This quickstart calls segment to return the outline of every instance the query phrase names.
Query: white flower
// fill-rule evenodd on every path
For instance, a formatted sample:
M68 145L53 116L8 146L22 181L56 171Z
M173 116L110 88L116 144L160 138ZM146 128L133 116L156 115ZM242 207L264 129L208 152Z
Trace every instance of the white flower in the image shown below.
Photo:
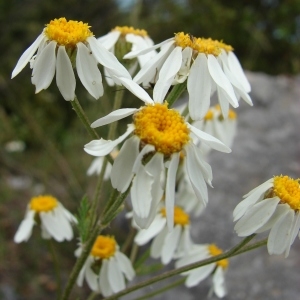
M206 182L211 185L212 175L211 167L203 159L201 152L194 144L190 136L191 133L195 134L202 142L219 151L230 152L231 150L217 139L203 132L186 122L175 109L168 109L167 104L156 103L151 105L144 106L139 109L127 108L114 111L108 115L93 122L92 127L101 126L116 121L133 114L133 124L128 125L127 131L114 141L101 139L92 141L85 146L85 152L95 156L104 156L110 153L112 149L125 140L133 132L133 136L125 141L113 165L111 175L112 186L122 193L126 191L132 182L131 191L131 198L135 222L142 228L147 228L152 221L159 203L165 190L165 200L168 229L173 228L175 189L175 182L181 151L186 157L186 168L189 179L196 195L205 206L208 200ZM147 155L147 162L142 161ZM164 175L167 168L166 179Z
M12 79L30 62L32 70L32 82L36 87L36 93L48 88L52 81L56 72L56 83L61 93L65 100L74 100L76 82L73 67L76 66L77 73L82 83L89 93L96 99L103 95L102 77L97 65L99 63L105 67L107 72L115 83L120 85L124 83L125 87L134 93L141 90L139 86L133 82L130 75L123 65L118 61L116 57L99 43L90 30L88 24L70 20L69 22L64 18L52 20L29 48L23 53L12 73ZM119 78L123 79L120 82Z
M238 60L232 50L232 47L221 42L210 39L196 38L182 32L179 32L174 37L154 46L144 50L133 51L125 55L124 58L132 58L144 54L157 48L161 47L161 50L154 58L147 62L134 78L137 83L141 83L145 86L156 82L153 93L155 98L165 98L166 95L171 85L179 84L187 80L187 88L189 95L189 109L190 115L193 120L198 120L204 117L209 108L211 95L217 91L222 112L225 118L227 117L229 108L229 103L234 107L238 107L238 98L243 98L248 104L252 105L251 97L247 94L251 91L250 85L244 73Z
M238 221L235 226L235 230L240 237L248 236L254 233L259 233L270 229L267 246L269 254L281 254L285 253L286 258L289 254L290 248L299 232L300 224L300 188L299 179L295 180L287 176L280 175L268 180L254 189L244 196L245 199L237 205L233 213L234 221Z
M170 232L167 227L166 212L165 208L160 209L154 219L149 228L139 230L134 240L136 244L140 245L144 245L154 238L151 247L150 253L153 258L161 258L163 264L168 264L173 258L177 258L182 256L187 253L191 245L190 234L190 225L189 215L185 213L183 209L175 205L174 210L174 229Z
M197 128L217 138L227 146L231 148L233 143L233 140L236 134L237 123L237 119L236 114L233 110L229 109L228 117L226 118L223 117L219 105L210 108L203 119L199 121L195 121L193 124ZM211 148L208 146L200 142L199 145L200 148L206 156L210 152ZM195 143L198 144L196 137Z
M212 288L215 294L220 298L224 297L227 293L225 282L225 271L228 266L228 259L224 259L219 261L182 273L183 276L187 276L185 283L186 287L193 287L197 285L202 281L208 277L212 275ZM213 244L208 244L198 245L194 244L191 248L189 253L175 263L175 267L178 268L212 257L221 254L223 251Z
M77 280L77 285L82 286L84 277L92 291L103 293L102 294L105 298L126 288L125 279L131 280L135 277L135 272L129 259L124 254L119 251L119 247L113 237L101 235L97 237L90 254L79 274ZM82 246L75 251L77 258L82 253Z
M87 175L89 176L96 175L94 174L99 175L100 173L102 168L104 157L98 157L94 159L93 160L90 166L87 171ZM110 163L108 161L107 164L106 169L104 175L104 180L108 180L110 177L110 175L112 167Z
M42 232L42 237L46 239L53 237L56 241L60 242L66 240L70 241L73 237L73 232L72 228L71 223L77 223L77 221L73 215L67 210L63 206L57 199L49 195L33 197L28 205L24 220L21 223L14 237L14 242L19 243L28 240L31 236L33 227L36 222L36 220L40 221L40 224Z
M123 60L123 56L129 52L132 51L142 50L151 47L154 43L145 30L137 29L132 27L124 26L118 26L113 29L107 34L99 38L98 37L98 41L107 49L116 55L119 60L125 63L124 66L128 65L129 73L133 75L138 63L142 67L148 60L154 57L158 53L154 50L150 51L143 55L137 56L137 61L127 65L130 60ZM114 85L114 83L109 76L105 76L106 79L109 85Z

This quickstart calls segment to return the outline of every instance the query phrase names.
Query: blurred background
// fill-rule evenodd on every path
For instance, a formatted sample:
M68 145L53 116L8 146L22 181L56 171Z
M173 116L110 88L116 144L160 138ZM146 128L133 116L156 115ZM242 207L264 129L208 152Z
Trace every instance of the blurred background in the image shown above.
M36 94L30 81L31 71L28 65L14 80L10 79L12 71L22 53L36 38L51 19L63 17L88 23L96 37L102 36L116 26L132 26L146 30L156 44L181 31L197 36L221 40L233 46L236 54L245 70L252 74L265 73L268 79L284 78L293 81L300 72L300 0L232 0L228 1L216 0L140 0L132 1L54 0L50 1L30 0L0 0L0 46L1 50L0 65L0 217L0 299L54 299L55 283L51 257L47 249L47 244L39 238L39 232L35 231L28 243L15 245L13 241L14 234L23 217L28 202L32 196L41 193L49 193L57 197L71 211L75 214L79 201L85 194L92 195L96 178L86 176L86 171L93 158L83 152L83 145L90 141L90 137L81 126L69 103L61 97L54 81L48 89ZM109 111L114 95L114 89L108 89L104 97L97 101L91 99L77 80L76 94L92 122ZM75 260L72 255L77 243L75 239L70 243L62 243L56 246L60 253L64 281ZM76 289L76 295L80 297L89 294L87 289ZM262 93L265 86L261 84L257 93ZM237 198L249 191L243 188ZM299 177L299 168L291 171ZM258 107L266 107L264 102L258 102ZM268 87L276 88L276 83ZM119 233L121 240L123 232Z

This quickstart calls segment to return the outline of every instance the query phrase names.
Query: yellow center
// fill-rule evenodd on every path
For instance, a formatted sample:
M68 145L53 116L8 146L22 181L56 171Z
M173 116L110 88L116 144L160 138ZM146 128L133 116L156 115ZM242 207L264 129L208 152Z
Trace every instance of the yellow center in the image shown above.
M49 195L43 195L45 196L40 195L42 196L33 197L31 200L29 205L31 210L32 210L39 213L40 212L47 212L53 210L56 206L57 208L58 203L57 199Z
M281 203L287 203L292 209L296 210L300 210L300 179L295 180L287 176L281 176L283 175L279 176L275 176L274 178L274 182L273 193L281 199Z
M122 26L117 26L111 31L118 31L124 36L128 34L133 34L138 35L144 37L148 36L148 34L146 30L142 29L135 29L134 27Z
M186 213L185 213L183 209L177 206L174 206L174 225L179 225L184 226L189 224L189 215ZM161 213L165 218L166 216L166 209L164 208L161 209Z
M212 255L210 256L215 256L219 255L223 253L223 251L214 244L210 244L208 247L209 253ZM228 259L223 259L221 260L216 262L216 264L224 269L228 267L229 262Z
M207 38L197 38L185 33L181 32L175 34L175 44L183 48L189 47L199 53L210 54L217 56L220 54L222 49L226 51L226 52L233 51L233 48L229 45L226 44L221 41L213 40L211 38L205 39Z
M185 144L189 141L189 130L183 118L176 110L168 109L167 104L156 104L154 105L149 105L144 107L138 112L134 116L135 134L141 139L143 143L153 145L158 153L160 152L168 156L176 152L180 152Z
M214 115L212 109L209 109L204 118L205 121L212 120Z
M96 258L105 259L107 259L114 255L116 251L116 242L114 238L112 237L107 236L99 235L96 240L93 246L90 254Z
M78 42L85 42L88 37L93 36L93 33L89 30L90 26L86 23L71 20L67 22L66 18L58 18L60 19L55 19L51 21L46 26L44 32L48 39L56 41L59 45L63 45L72 48L74 48Z

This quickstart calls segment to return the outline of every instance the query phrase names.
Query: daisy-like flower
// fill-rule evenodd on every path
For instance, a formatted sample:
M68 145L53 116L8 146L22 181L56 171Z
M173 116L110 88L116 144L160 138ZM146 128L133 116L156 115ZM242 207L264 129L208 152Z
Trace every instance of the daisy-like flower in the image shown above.
M227 146L231 148L234 138L236 134L237 122L237 116L235 112L231 109L229 109L228 117L224 118L221 112L219 104L210 108L203 119L199 121L193 122L193 126L217 138L221 141ZM201 150L202 150L204 154L208 154L210 151L212 149L204 144L200 144L199 146Z
M108 154L119 144L132 134L130 138L125 141L112 167L111 176L112 186L122 193L126 191L132 182L131 191L131 198L133 209L133 217L139 227L144 228L150 225L148 221L153 217L165 190L165 200L168 229L173 229L175 189L175 184L180 155L182 152L186 157L186 168L189 179L196 195L205 206L208 200L206 182L211 184L212 176L211 168L204 160L201 153L192 140L190 134L195 134L202 142L219 151L230 152L231 150L217 139L203 132L186 122L176 110L168 108L168 104L154 103L141 107L140 109L126 108L114 111L108 115L94 122L91 127L101 126L116 121L133 114L133 123L129 125L127 131L114 141L101 139L92 141L85 146L85 152L95 156L104 156ZM164 176L166 168L167 170L166 179Z
M173 258L177 258L188 252L189 249L192 244L190 237L190 223L189 216L183 209L178 206L174 206L174 229L170 232L167 227L166 212L165 207L159 210L153 221L150 226L146 229L141 229L137 234L134 240L136 244L140 245L144 245L154 238L150 249L150 253L153 258L157 258L161 257L162 264L168 264Z
M76 67L77 73L82 83L89 93L96 99L103 95L102 77L97 65L99 63L105 67L107 72L116 84L123 85L133 93L137 90L141 93L143 93L138 85L133 83L130 75L124 66L118 61L116 57L99 43L90 30L90 26L86 23L69 20L68 22L65 18L51 20L34 42L22 55L12 73L12 78L16 76L29 62L31 62L32 74L32 82L36 87L36 93L48 88L52 81L56 72L56 83L61 93L65 100L74 100L76 82L73 68ZM144 92L144 96L147 97Z
M224 259L214 263L185 272L180 275L187 276L185 283L186 287L193 287L197 285L202 281L208 277L212 275L212 291L220 298L224 297L227 293L225 282L225 272L227 268L229 263L228 259ZM176 268L178 268L218 255L222 254L223 251L214 244L206 244L198 245L194 244L191 248L190 252L182 258L178 260L175 264Z
M67 210L64 207L57 199L52 196L48 195L40 195L42 196L33 197L28 205L24 220L21 223L14 237L14 242L19 243L24 241L28 241L32 233L33 226L37 223L40 224L42 232L42 237L46 239L53 238L59 242L66 240L70 241L73 237L73 232L72 228L71 223L77 223L77 221L73 215Z
M107 34L99 38L98 37L98 41L107 49L114 53L120 62L121 62L125 65L131 74L136 70L138 63L142 67L148 60L154 57L158 53L154 50L153 50L143 55L137 56L137 61L133 60L123 59L124 55L132 51L141 50L151 47L154 44L152 40L148 35L147 31L140 29L136 29L132 27L124 26L118 26L113 29ZM109 85L113 85L115 83L107 76L106 78Z
M171 85L182 83L187 79L187 88L189 95L189 109L190 115L193 120L198 120L204 117L209 108L211 95L217 90L220 105L224 116L227 117L229 109L229 103L234 107L238 107L238 98L243 98L248 104L252 105L251 97L247 94L250 92L250 85L237 58L233 52L232 47L216 40L201 38L197 38L179 31L174 37L154 46L144 50L133 51L123 57L126 58L132 58L144 54L157 48L161 47L161 51L151 60L147 62L135 77L134 81L147 85L152 82L156 82L153 93L157 97L165 97Z
M107 236L99 235L94 244L90 254L81 270L77 279L77 284L82 287L84 278L85 278L91 290L101 293L105 298L126 288L125 278L130 281L134 278L135 272L129 259L124 254L119 251L119 247L113 237ZM75 254L78 258L82 251L82 246L76 250Z
M300 224L300 216L299 212L300 208L300 179L293 179L287 176L280 175L268 180L254 189L244 196L245 199L237 205L233 213L234 221L238 221L235 226L235 230L239 236L243 237L248 236L254 233L258 233L270 230L268 238L267 246L269 254L281 254L285 253L286 258L289 254L290 248L296 237L299 232Z

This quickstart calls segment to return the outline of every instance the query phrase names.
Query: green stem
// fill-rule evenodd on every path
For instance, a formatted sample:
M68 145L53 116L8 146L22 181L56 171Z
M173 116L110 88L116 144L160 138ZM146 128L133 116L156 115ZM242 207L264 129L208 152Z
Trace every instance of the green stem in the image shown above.
M91 292L87 299L88 300L94 300L97 295L99 295L99 294L95 292Z
M237 245L228 251L216 256L211 257L195 263L193 263L183 267L169 271L151 278L126 289L111 296L103 299L104 300L108 300L117 299L122 296L126 295L132 292L157 282L191 270L197 268L231 257L254 249L259 247L265 245L266 241L264 240L252 245L245 247L246 243L247 243L255 236L253 235L246 238ZM244 247L244 249L240 249Z
M133 265L135 261L138 253L139 246L135 243L134 243L131 250L130 256L130 260Z
M187 84L186 80L185 82L173 86L170 92L167 96L166 98L166 102L168 102L169 106L170 109L175 102L186 89L187 85Z
M72 270L68 281L62 296L60 300L67 300L71 292L79 273L83 266L87 258L90 253L94 243L97 237L105 227L101 224L100 226L95 226L85 245L83 245L83 250L80 256L77 260Z
M150 293L147 293L147 295L137 298L133 299L136 300L141 300L148 299L152 297L160 294L178 286L182 284L183 284L186 279L187 278L182 278L170 284L165 287L162 288Z
M139 259L135 262L134 267L135 270L137 271L140 266L150 257L150 248L148 248Z
M128 234L126 239L121 248L121 252L126 253L127 251L131 245L133 241L137 231L137 229L136 229L132 226L131 225L130 230L129 234Z
M95 129L91 128L91 124L89 120L81 106L76 96L75 96L74 100L70 102L77 115L84 126L90 135L93 139L99 139L99 137Z
M54 265L56 281L57 283L57 298L58 300L61 294L61 278L60 269L60 265L57 258L55 250L54 245L53 239L49 239L48 242L49 249L51 253Z

